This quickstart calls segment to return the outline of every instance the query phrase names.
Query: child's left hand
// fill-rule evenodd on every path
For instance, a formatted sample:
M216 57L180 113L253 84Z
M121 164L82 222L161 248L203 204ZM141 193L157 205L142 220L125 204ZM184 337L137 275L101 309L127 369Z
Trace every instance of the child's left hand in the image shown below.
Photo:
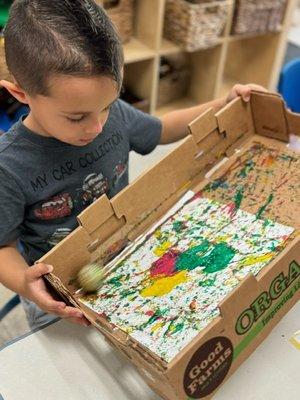
M251 94L251 90L261 91L265 92L269 91L265 88L259 85L253 84L241 85L243 84L237 84L235 85L234 85L226 99L226 104L230 102L239 96L246 102L250 101Z

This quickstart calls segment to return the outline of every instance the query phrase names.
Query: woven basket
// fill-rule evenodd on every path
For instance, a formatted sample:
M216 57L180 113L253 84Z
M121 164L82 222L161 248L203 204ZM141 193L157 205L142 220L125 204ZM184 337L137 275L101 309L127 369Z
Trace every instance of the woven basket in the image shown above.
M276 31L280 29L286 8L287 0L237 0L232 31L233 34L260 33Z
M174 42L186 51L193 51L207 48L215 46L225 27L229 11L229 2L225 0L213 1L207 1L203 2L199 0L193 0L193 2L185 0L167 0L166 5L165 28L165 37Z
M157 106L160 107L170 102L178 99L184 96L187 91L190 79L190 71L186 61L182 56L178 55L174 55L172 59L172 57L167 60L170 66L170 71L162 76L160 76L158 91Z
M134 15L133 4L133 0L98 0L97 3L102 4L107 13L116 27L121 39L124 44L129 41L133 34L133 19Z

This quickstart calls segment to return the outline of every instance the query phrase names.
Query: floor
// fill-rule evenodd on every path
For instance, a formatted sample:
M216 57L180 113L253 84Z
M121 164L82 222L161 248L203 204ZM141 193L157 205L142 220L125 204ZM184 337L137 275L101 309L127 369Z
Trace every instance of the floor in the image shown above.
M19 304L3 321L0 322L0 347L6 342L29 331L29 328L22 308ZM129 175L132 181L148 168L163 157L165 155L175 146L173 145L169 145L167 146L159 146L153 153L146 157L137 155L135 153L131 155L131 159ZM299 11L295 13L294 22L290 32L289 39L290 42L286 54L285 63L293 58L300 57L300 6ZM0 284L0 309L14 294Z

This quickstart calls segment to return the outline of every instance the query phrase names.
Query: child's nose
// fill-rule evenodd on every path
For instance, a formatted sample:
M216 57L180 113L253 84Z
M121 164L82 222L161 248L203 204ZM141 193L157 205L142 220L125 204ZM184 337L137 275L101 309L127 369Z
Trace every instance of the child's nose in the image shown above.
M101 120L95 119L97 120L92 121L90 125L86 127L85 132L86 133L92 135L96 135L102 132L103 128L103 124Z

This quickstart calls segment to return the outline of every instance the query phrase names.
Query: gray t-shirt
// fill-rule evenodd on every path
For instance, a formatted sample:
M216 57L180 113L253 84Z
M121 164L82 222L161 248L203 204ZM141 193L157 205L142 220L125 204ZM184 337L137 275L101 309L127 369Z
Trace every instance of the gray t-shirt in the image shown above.
M130 149L144 155L150 152L158 145L162 128L160 120L137 110L119 99L112 107L106 124L101 134L91 143L83 147L78 147L64 143L54 138L49 138L38 135L26 128L21 120L0 138L0 247L19 238L24 250L24 255L28 263L32 264L78 226L76 216L105 192L110 199L128 184L128 160Z

